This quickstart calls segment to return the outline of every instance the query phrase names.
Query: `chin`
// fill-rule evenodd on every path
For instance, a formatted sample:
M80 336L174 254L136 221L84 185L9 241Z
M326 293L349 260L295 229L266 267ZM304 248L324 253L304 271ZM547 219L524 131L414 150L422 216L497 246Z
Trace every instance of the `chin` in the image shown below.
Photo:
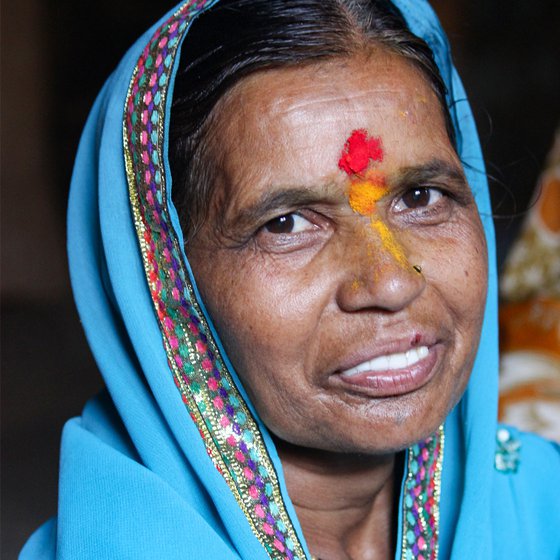
M461 398L468 379L464 380L460 386L461 390L455 394L445 396L441 384L434 378L433 383L418 391L397 397L375 398L367 398L362 395L350 394L338 395L336 399L321 399L321 407L308 406L306 417L299 417L298 426L291 425L287 426L279 422L271 426L271 431L280 439L298 447L337 453L353 454L384 455L402 451L433 434L441 426L452 409ZM316 415L310 415L315 409Z
M383 455L399 452L428 437L438 429L444 418L440 417L420 426L415 415L404 413L392 415L383 421L366 419L350 421L335 425L330 423L313 426L310 420L305 434L294 434L292 429L271 429L273 436L277 439L297 447L335 453L350 454Z

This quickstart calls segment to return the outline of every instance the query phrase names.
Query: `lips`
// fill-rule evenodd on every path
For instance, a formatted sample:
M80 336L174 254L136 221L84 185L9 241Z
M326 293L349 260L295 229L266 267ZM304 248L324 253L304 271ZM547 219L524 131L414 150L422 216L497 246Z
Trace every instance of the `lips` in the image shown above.
M387 351L361 361L359 357L355 358L349 366L339 368L330 378L330 382L337 387L350 390L375 398L398 396L416 391L426 384L435 375L439 356L442 350L441 345L435 342L418 341L416 345L409 343L396 343L384 345Z

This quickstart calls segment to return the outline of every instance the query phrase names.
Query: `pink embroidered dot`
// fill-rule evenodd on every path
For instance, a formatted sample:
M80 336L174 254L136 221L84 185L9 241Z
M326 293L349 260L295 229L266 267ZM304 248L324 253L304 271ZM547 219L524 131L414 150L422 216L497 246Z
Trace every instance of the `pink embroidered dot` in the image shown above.
M177 337L170 337L169 340L170 345L173 350L177 350L179 345Z
M152 192L150 191L148 191L146 195L146 198L149 204L152 206L154 205L154 201Z
M253 486L250 486L248 491L251 498L256 499L254 500L258 499L259 495L259 492L256 486L255 485L251 485Z
M158 54L157 59L156 57L155 65L156 67L160 67L162 63L163 59L161 54Z
M148 163L149 165L149 156L147 151L143 151L141 155L142 162L147 165Z
M234 455L235 455L236 460L243 463L245 462L245 457L243 453L239 450L237 450Z
M230 424L230 422L229 418L226 417L228 416L223 415L220 420L220 425L225 428Z
M258 517L262 519L265 517L265 513L261 505L259 504L258 503L255 507L255 513Z
M203 341L199 340L197 340L195 344L195 346L198 352L202 352L200 353L206 352L207 348L207 346Z
M178 22L176 20L169 28L168 33L171 34L176 30L178 26Z
M201 365L204 370L208 372L212 370L212 362L207 358L206 358L202 360Z
M283 544L277 539L275 539L273 543L274 547L281 552L284 552L285 548Z
M149 105L152 101L152 95L150 91L147 91L144 96L143 100L145 104L145 105Z
M178 355L175 356L175 361L178 367L182 368L183 366L183 362L180 356Z
M194 323L190 322L188 326L192 334L196 336L199 334L199 330L197 326Z
M244 475L247 480L252 481L254 478L254 473L247 467L245 467L243 471Z
M222 410L224 406L224 404L222 398L219 396L218 396L213 399L214 406L219 410Z
M167 43L168 42L168 38L165 36L159 41L158 46L159 48L163 49Z
M156 84L157 80L157 73L153 72L150 77L149 84L150 87L152 87Z
M218 388L218 383L216 379L212 377L208 379L207 384L210 390L212 391L216 391Z
M232 435L230 435L226 440L226 441L230 446L234 447L237 445L237 441L235 437Z
M267 523L263 523L262 527L265 533L269 534L267 535L272 535L273 533L273 528Z
M145 145L147 144L148 136L146 131L142 131L140 135L140 139L142 144Z
M419 549L423 551L426 550L426 544L425 540L423 536L419 536L417 543Z
M180 299L180 294L178 289L177 288L173 288L172 291L172 296L175 301L179 301Z
M151 179L152 176L150 171L148 170L146 170L145 173L145 181L146 183L150 183Z
M143 110L141 114L141 120L144 125L147 125L149 117L148 115L148 111L147 110Z
M171 330L173 329L173 324L172 320L168 317L165 317L163 321L164 325L166 329Z

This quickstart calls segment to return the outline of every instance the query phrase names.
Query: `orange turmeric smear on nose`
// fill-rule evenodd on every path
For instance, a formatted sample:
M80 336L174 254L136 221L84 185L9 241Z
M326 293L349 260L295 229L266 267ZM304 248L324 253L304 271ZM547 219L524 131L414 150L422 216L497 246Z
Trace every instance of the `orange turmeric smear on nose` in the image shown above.
M377 182L373 182L369 180L358 180L351 183L349 194L349 205L355 212L363 216L371 216L371 228L377 232L383 246L401 266L406 266L408 262L403 249L397 241L388 227L382 220L374 216L376 203L389 191L382 181Z
M360 280L354 279L351 286L354 291L356 291L360 288L361 284Z
M409 263L401 245L397 241L388 227L384 222L379 219L372 219L371 223L371 227L377 232L384 247L400 265L405 266Z
M387 189L383 183L373 182L370 180L358 180L351 183L349 191L349 204L354 211L364 216L371 216L375 210L375 204L386 194Z

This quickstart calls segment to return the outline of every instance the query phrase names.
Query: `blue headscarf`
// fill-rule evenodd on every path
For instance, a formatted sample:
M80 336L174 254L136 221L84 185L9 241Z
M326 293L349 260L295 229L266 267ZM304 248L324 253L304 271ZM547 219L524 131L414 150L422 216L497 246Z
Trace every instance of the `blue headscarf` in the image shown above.
M106 383L108 392L87 404L81 417L68 421L62 439L58 517L37 530L22 552L21 559L186 558L234 559L311 558L285 486L280 462L269 434L250 402L226 356L199 294L186 258L177 214L171 201L171 180L167 156L169 114L180 46L193 19L216 2L200 0L182 3L142 36L128 52L99 95L83 133L73 174L68 217L70 269L76 302L91 347ZM559 504L559 460L549 443L502 428L496 441L497 379L497 285L493 228L487 184L474 121L460 80L452 64L448 43L434 12L424 0L394 0L413 32L429 44L448 89L448 102L457 136L458 151L477 203L486 234L489 257L489 290L479 350L466 393L437 433L409 449L401 491L397 558L556 558L560 549L558 512L547 511L547 504Z

